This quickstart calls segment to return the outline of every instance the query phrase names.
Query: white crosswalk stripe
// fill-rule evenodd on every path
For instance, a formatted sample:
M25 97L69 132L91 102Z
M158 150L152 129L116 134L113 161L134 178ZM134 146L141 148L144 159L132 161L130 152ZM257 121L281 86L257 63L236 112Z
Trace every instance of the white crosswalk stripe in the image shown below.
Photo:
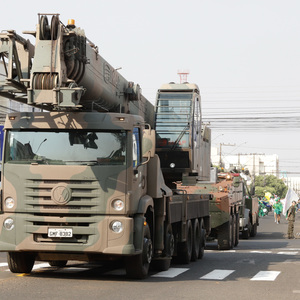
M7 267L8 265L8 263L0 263L0 267Z
M152 277L160 277L169 278L173 278L189 270L189 268L170 268L169 270L160 272L151 276Z
M274 281L281 272L279 271L260 271L252 278L250 279L253 281Z
M201 277L200 278L200 279L209 280L223 280L228 276L234 272L236 271L234 270L223 270L217 269Z

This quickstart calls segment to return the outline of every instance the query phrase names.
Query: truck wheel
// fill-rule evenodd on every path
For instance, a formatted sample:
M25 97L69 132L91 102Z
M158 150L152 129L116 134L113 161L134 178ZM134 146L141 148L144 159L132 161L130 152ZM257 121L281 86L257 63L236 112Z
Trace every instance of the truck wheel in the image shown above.
M126 273L128 277L138 279L143 279L147 277L150 265L152 258L153 250L150 231L148 224L144 227L144 233L143 246L142 253L134 256L126 257L125 261Z
M151 266L155 271L167 271L170 267L172 258L166 257L162 258L153 260L152 259Z
M173 256L175 247L175 241L173 233L171 224L168 224L166 229L165 232L165 248L163 252L165 256L172 258L171 257Z
M232 247L235 247L236 245L236 224L237 226L236 221L236 214L234 214L230 217L232 217Z
M242 238L245 239L249 239L250 235L251 228L250 221L250 217L248 223L248 224L246 228L243 229L242 234Z
M18 252L8 252L7 255L8 266L11 272L14 273L30 273L33 267L35 261L35 257L33 254Z
M257 233L257 224L253 224L251 229L250 234L251 237L255 237Z
M155 271L165 271L169 269L171 264L172 257L174 253L175 242L171 224L166 225L165 235L165 239L164 243L165 247L163 251L163 257L156 259L151 262L151 265Z
M184 264L189 264L191 260L193 243L193 240L192 235L193 237L192 229L192 225L191 220L188 220L186 226L186 241L179 244L178 255L179 253L179 260Z
M206 240L206 232L205 228L204 230L203 219L201 219L200 224L201 233L200 242L200 246L199 250L198 259L202 259L204 255L204 252Z
M232 249L232 218L230 215L229 221L222 225L220 227L218 231L218 249L221 250L227 250Z
M61 268L65 267L68 261L67 260L63 260L61 261L50 261L48 262L50 266L55 267Z
M234 246L237 246L239 243L239 213L237 213L236 216L236 231L235 235L236 233L236 238Z
M194 219L193 224L192 241L193 239L192 246L192 250L191 261L195 261L198 259L200 247L201 241L201 231L198 219Z

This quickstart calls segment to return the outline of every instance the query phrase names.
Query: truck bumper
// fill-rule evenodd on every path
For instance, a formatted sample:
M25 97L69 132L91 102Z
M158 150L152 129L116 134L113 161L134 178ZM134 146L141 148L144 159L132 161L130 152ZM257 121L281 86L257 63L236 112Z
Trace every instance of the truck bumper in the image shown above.
M79 253L93 254L130 255L136 254L133 239L134 219L121 216L102 216L74 217L61 218L57 216L33 216L29 214L23 214L5 213L0 215L0 252L7 252L15 251L46 252ZM56 228L63 229L67 228L72 230L72 237L48 237L48 228ZM123 228L122 232L117 233L112 230L112 222L117 221L122 222ZM3 227L3 222L8 218L12 219L14 226L9 230Z

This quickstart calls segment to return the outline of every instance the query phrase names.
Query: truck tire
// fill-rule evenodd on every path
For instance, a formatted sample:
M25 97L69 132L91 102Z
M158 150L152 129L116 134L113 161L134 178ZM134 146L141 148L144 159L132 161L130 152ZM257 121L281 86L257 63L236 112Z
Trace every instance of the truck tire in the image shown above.
M251 230L250 217L249 218L248 223L246 228L243 229L242 234L242 238L245 239L249 239Z
M201 242L201 230L200 225L198 219L194 219L192 223L193 230L192 235L192 250L191 261L195 261L198 259Z
M156 271L167 271L170 267L172 258L167 257L163 257L158 259L152 260L151 265L152 268Z
M54 261L50 261L48 262L50 266L55 267L61 268L65 267L68 261L66 260L57 261L53 260Z
M150 265L152 258L153 250L150 231L148 224L144 227L144 229L143 248L141 253L137 255L126 257L125 262L126 273L128 277L136 279L142 279L147 278Z
M33 254L18 252L8 252L7 255L8 266L11 272L14 273L30 273L32 270L35 261L35 257Z
M232 216L230 216L229 221L228 221L220 226L218 232L218 249L221 250L228 250L232 249L233 246L232 241Z
M206 230L204 228L203 219L201 219L200 223L201 235L200 242L200 246L199 250L198 259L202 259L204 255L204 251L206 242Z
M163 257L160 257L152 261L151 264L154 270L159 271L165 271L169 269L171 264L172 257L174 253L175 241L173 233L171 224L166 225L165 234L165 239L164 243L165 247L163 251Z
M179 244L178 247L179 245L178 253L180 262L184 264L189 264L191 260L192 255L193 241L193 237L192 239L193 233L191 220L188 220L186 226L186 241Z
M232 247L235 247L236 245L236 225L237 227L236 220L236 214L234 214L230 217L232 217Z
M239 224L240 226L239 221L239 213L237 213L236 216L236 231L235 235L236 233L236 238L234 246L236 247L239 243Z
M250 235L251 237L255 237L257 233L257 224L255 224L257 223L253 224L251 228Z
M175 241L173 233L172 226L171 224L168 224L165 230L165 239L164 244L165 242L165 248L163 252L164 256L166 256L172 258L172 257L174 253L175 245Z

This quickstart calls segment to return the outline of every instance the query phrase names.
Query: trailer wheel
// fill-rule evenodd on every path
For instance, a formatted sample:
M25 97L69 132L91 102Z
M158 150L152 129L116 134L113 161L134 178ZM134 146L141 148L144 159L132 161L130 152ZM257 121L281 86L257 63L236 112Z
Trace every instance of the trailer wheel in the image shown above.
M175 245L175 241L172 229L172 225L170 224L168 224L165 231L165 248L163 252L165 256L170 257L172 257L174 253Z
M191 220L188 220L186 226L186 241L181 243L177 246L179 246L178 252L180 261L184 264L189 264L191 260L193 243L193 233Z
M150 231L148 224L144 227L144 233L143 246L142 253L137 255L126 257L125 261L126 273L128 277L138 279L143 279L147 277L150 265L152 258L153 250Z
M53 260L54 261L50 261L48 262L50 266L55 267L61 268L65 267L68 261L66 260L57 261Z
M257 233L257 224L255 224L257 223L253 224L251 229L250 234L251 237L255 237Z
M232 247L236 246L236 225L237 227L236 220L236 214L233 214L232 217Z
M243 229L242 234L242 238L245 239L249 239L251 230L250 217L249 218L247 227Z
M7 255L8 266L11 272L14 273L30 273L33 267L35 261L35 257L33 254L18 252L8 252Z
M232 243L232 216L230 216L229 221L224 224L221 225L218 231L218 249L221 250L227 250L232 249L233 244Z
M237 246L239 243L239 213L237 213L236 216L236 230L235 235L236 233L236 238L234 246Z
M206 230L204 228L203 219L201 219L200 224L201 235L200 242L200 246L199 250L198 259L202 259L204 255L204 251L206 242Z
M192 250L191 261L195 261L198 259L200 247L201 241L201 231L198 219L194 219L193 224L192 241Z

